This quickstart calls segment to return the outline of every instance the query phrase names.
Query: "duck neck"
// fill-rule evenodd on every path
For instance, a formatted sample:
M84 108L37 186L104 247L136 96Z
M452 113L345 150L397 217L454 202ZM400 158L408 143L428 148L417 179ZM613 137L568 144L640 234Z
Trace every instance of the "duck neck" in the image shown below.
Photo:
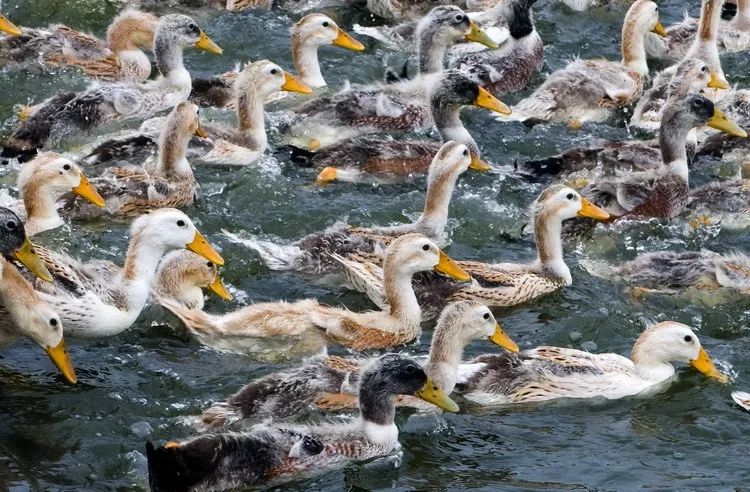
M675 374L675 369L672 364L663 360L649 345L647 340L639 339L634 346L631 357L638 374L645 379L657 382L665 380L671 377Z
M398 440L398 430L395 424L395 407L394 396L371 390L363 387L360 391L359 395L360 417L362 428L369 441L382 446L394 446Z
M434 99L431 105L431 111L433 119L443 142L452 141L466 145L474 157L479 157L480 154L479 149L475 141L460 119L460 111L462 106L458 104L444 104L438 99Z
M423 212L417 222L420 229L426 231L424 234L431 238L436 238L441 236L447 224L449 212L449 206L458 176L454 173L449 172L447 173L428 177L428 181L427 190Z
M723 78L724 74L719 57L718 44L717 44L719 28L721 21L721 7L724 0L703 0L697 34L684 59L691 58L698 58L704 61L712 71L718 72Z
M737 8L737 12L735 18L731 22L735 28L750 31L750 0L736 0Z
M686 128L672 125L669 121L665 121L660 132L659 139L662 156L662 161L670 173L678 176L687 183L689 182L688 155L687 154L686 143L690 128Z
M24 187L22 191L22 197L27 216L27 220L25 224L26 233L31 236L45 230L52 229L60 226L64 223L57 210L56 203L59 197L50 190L45 188L45 183L34 180L30 180Z
M150 291L155 279L157 269L160 261L166 252L164 248L151 243L139 235L135 235L131 241L127 252L122 274L124 280L132 284L139 284L145 287L147 293Z
M261 151L265 149L267 145L267 137L265 129L263 95L253 91L246 91L238 95L237 106L238 126L240 131L244 134L249 135L259 144Z
M193 179L194 177L192 169L186 157L191 135L174 128L169 128L164 130L160 136L159 155L159 173L164 176L182 179Z
M622 33L622 64L629 69L634 71L643 76L647 76L649 72L646 55L645 42L645 36L641 34L635 21L631 19L625 23Z
M450 325L441 324L435 329L431 346L427 365L425 369L427 374L436 384L439 388L449 394L453 391L457 382L458 372L458 367L461 363L465 346L465 340L456 330L452 330Z
M162 33L158 32L154 44L154 51L157 67L162 77L167 80L170 85L184 90L186 83L188 90L191 86L191 80L190 75L183 63L183 48L177 43L173 42L168 36L160 35Z
M410 272L406 273L392 256L387 256L384 265L384 286L386 298L390 307L390 315L394 318L400 321L400 326L404 332L412 332L419 329L421 321L421 309L417 300L412 284L412 280L413 274Z
M508 23L509 35L515 40L519 40L533 33L535 29L531 7L525 5L525 2L515 2L512 6L512 11Z
M294 67L302 82L314 89L325 87L327 84L321 73L321 69L318 57L318 46L308 41L299 33L294 33L292 40L292 57Z
M443 71L445 54L450 41L438 35L441 33L431 24L418 31L418 40L417 44L419 65L420 74L435 73Z
M568 285L572 283L570 271L564 261L561 235L562 221L551 212L544 210L540 210L535 217L535 239L538 256L537 260L542 270L546 273L554 276L560 279Z

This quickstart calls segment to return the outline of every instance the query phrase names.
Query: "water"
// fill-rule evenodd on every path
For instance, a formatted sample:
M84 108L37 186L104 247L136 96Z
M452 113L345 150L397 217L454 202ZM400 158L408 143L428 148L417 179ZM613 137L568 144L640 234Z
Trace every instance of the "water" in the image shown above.
M284 490L398 489L563 490L703 489L734 490L748 481L749 416L729 399L734 384L722 386L683 368L669 391L651 398L605 402L532 405L507 409L480 409L464 403L463 413L440 418L399 415L403 455L399 461L381 460L290 483ZM257 363L247 357L218 354L202 347L177 329L152 326L152 321L166 319L160 308L152 308L127 332L109 339L68 341L80 382L67 387L38 348L26 342L0 351L0 488L19 490L146 489L144 439L176 439L192 434L183 419L231 393L252 378L278 368ZM676 249L747 250L750 242L743 232L719 231L695 233L678 226L655 222L624 230L599 228L593 239L565 251L575 285L527 305L496 312L507 330L523 348L549 344L579 348L594 343L598 350L627 354L644 326L656 320L673 319L693 325L713 358L734 376L737 389L750 387L741 376L749 370L748 302L733 297L724 303L665 296L634 299L621 286L589 275L578 263L587 258L619 263L647 250ZM223 312L248 302L311 297L357 309L373 308L364 297L319 286L312 277L269 272L252 253L221 238L219 231L273 234L290 241L341 219L357 224L403 222L422 207L424 180L382 187L336 185L322 190L309 186L314 173L267 157L262 165L244 169L198 168L203 197L188 213L221 250L229 265L222 275L238 299L232 305L210 298L206 310ZM467 173L458 184L451 210L453 242L448 251L456 258L511 261L532 258L532 242L521 234L527 207L542 189L510 175ZM220 73L237 62L267 57L290 69L288 30L294 19L280 13L222 13L206 9L191 12L206 32L226 50L223 58L188 50L185 63L197 74ZM540 0L536 8L548 69L559 68L572 56L617 58L623 6L577 14L549 0ZM529 130L518 124L497 123L484 112L469 110L464 118L488 160L499 166L512 165L513 159L548 155L598 136L627 137L626 129L593 124L576 133L560 126L546 125ZM101 1L24 0L3 3L3 11L20 24L34 26L58 21L102 35L116 7ZM12 129L13 106L48 97L61 89L85 87L86 81L73 72L19 72L0 69L0 134ZM37 241L87 257L123 261L128 225L103 221L46 233ZM364 42L370 47L364 55L330 47L322 50L323 72L331 86L378 79L387 63L400 67L403 56ZM730 82L750 86L750 56L739 54L722 58ZM686 7L697 15L698 0L659 2L665 25L680 20ZM694 182L700 184L719 173L718 162L697 165ZM467 349L467 357L497 349L477 341ZM342 26L369 20L360 13L344 12ZM430 331L407 350L426 353ZM0 170L2 183L14 183L15 174ZM524 93L506 97L512 104Z

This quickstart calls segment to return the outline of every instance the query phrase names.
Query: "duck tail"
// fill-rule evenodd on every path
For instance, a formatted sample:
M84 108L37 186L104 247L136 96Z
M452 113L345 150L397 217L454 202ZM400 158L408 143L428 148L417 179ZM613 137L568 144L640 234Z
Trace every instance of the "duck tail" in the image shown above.
M598 146L593 148L577 148L569 150L562 154L546 158L515 163L516 172L519 174L528 178L538 178L544 176L556 176L562 174L568 174L586 169L590 169L594 168L598 161L598 156L602 149Z
M66 105L77 95L73 92L69 92L57 95L41 104L22 125L3 145L2 157L16 157L22 162L29 160L50 140L54 129L66 127L59 117Z
M280 271L297 269L306 254L298 247L294 245L286 245L250 238L243 238L233 233L223 230L222 234L232 242L243 245L257 252L263 261L270 270Z
M177 317L185 326L188 331L197 336L210 335L216 334L220 330L214 321L213 316L198 309L190 309L185 307L176 301L164 298L158 298L159 304Z
M133 137L106 141L91 151L88 155L81 159L84 164L91 165L112 164L136 153L149 149L156 148L157 144L153 138L145 135L137 135Z
M306 149L293 145L287 145L278 148L274 153L276 155L283 155L288 156L291 161L296 165L303 168L310 168L314 167L313 159L316 153L312 150Z
M388 39L382 32L382 26L375 26L371 27L367 26L362 26L356 23L352 28L354 33L366 36L387 44L390 43Z

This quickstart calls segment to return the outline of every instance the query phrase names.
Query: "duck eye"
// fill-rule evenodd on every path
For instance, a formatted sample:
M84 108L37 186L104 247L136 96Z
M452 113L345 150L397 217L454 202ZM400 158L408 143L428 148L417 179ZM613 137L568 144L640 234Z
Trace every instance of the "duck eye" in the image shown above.
M59 324L58 323L57 319L53 318L49 320L49 324L53 327L55 327Z
M184 227L186 224L184 220L179 220L178 219L177 224L179 227Z
M196 33L199 31L198 26L195 24L190 24L189 26L189 30Z
M65 171L69 171L71 168L72 167L68 164L65 164L63 167L63 168Z
M429 251L430 249L430 245L428 244L424 244L422 247L423 250L425 251Z
M326 21L325 20L322 24L322 26L326 28L330 27L330 22Z
M213 263L209 261L208 263L207 261L207 265L209 268L213 268L214 264Z
M463 14L457 14L455 18L456 20L456 21L460 22L464 20L464 18L465 18Z
M688 335L687 334L684 338L684 341L688 343L691 343L693 340L692 336Z
M411 375L415 374L417 370L415 366L411 365L410 365L408 366L407 366L405 371L407 375Z
M704 65L701 69L701 70L703 73L707 72L708 68L708 67Z
M465 149L462 154L464 155L462 156L468 156L469 154L469 153L468 149Z
M16 229L17 226L16 222L12 221L9 221L6 225L8 229L12 229L10 230Z
M273 75L277 75L278 74L278 70L274 68L275 69L271 69L270 73Z
M568 193L570 194L567 194L566 198L569 200L573 200L574 198L574 194L572 193Z
M490 319L490 315L489 313L485 313L483 316L483 317L485 320L489 320Z

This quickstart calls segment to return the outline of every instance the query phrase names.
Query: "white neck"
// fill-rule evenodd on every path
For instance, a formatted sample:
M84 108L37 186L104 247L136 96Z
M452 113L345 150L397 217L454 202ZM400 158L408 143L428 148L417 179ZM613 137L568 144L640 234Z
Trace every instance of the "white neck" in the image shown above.
M689 183L689 170L687 160L677 159L679 160L674 160L666 164L670 174L678 175L682 179L687 183Z
M238 99L237 108L238 126L241 132L250 136L259 146L258 152L264 152L268 144L267 136L265 128L264 95L255 91L249 91L239 95Z
M656 382L663 381L671 377L675 374L675 369L673 365L667 362L661 361L644 349L633 354L633 361L637 372L639 376L645 379Z
M205 303L203 291L201 288L194 285L188 285L184 286L181 286L179 290L175 293L175 299L181 303L186 307L190 309L197 309L202 310Z
M157 269L162 258L167 250L162 246L152 244L145 240L135 237L131 242L130 246L127 253L124 267L122 272L123 280L132 285L132 288L137 290L136 303L142 298L144 304L152 288L155 281Z
M27 216L25 227L27 235L32 236L46 230L54 229L63 225L63 221L58 212L56 204L58 196L53 196L52 191L38 189L38 192L30 196L26 193L23 194L24 198L24 206L26 210Z
M136 49L134 50L124 50L117 53L122 62L123 66L130 66L137 67L138 75L146 74L146 78L151 70L151 63L147 55L141 50Z
M622 64L628 68L644 76L648 75L649 71L645 46L645 36L639 32L633 32L628 35L623 34L622 55L623 55Z
M704 0L701 11L701 17L699 21L698 31L691 46L683 59L694 58L698 58L704 61L712 71L717 71L724 79L724 74L721 64L717 42L719 27L721 20L721 5L724 1L714 0Z
M561 279L568 285L572 284L572 278L569 269L565 263L563 257L562 241L561 236L562 222L558 217L552 216L538 216L535 220L535 239L538 255L537 264L539 268L548 273L552 274Z
M750 0L736 0L737 6L737 13L734 19L732 19L731 24L736 28L746 30L750 30Z
M362 429L366 435L369 441L377 445L390 448L397 445L399 432L397 427L394 423L382 425L362 419L361 421Z
M398 266L386 263L386 269L384 273L385 294L390 306L390 314L401 322L400 325L404 332L413 332L416 328L418 331L421 321L421 309L412 286L412 273L406 273L398 270ZM397 271L389 271L395 266Z
M457 177L449 174L448 176L437 176L432 180L428 181L428 187L423 212L415 224L419 230L425 230L430 232L426 235L431 238L435 238L441 236L447 224L449 213L449 208Z
M318 46L302 41L302 43L297 49L293 50L293 62L295 69L299 75L302 82L314 89L325 87L327 84L322 75L318 57Z
M464 345L464 339L459 334L454 332L450 333L443 329L445 327L439 326L433 335L433 339L429 355L429 359L425 369L426 373L436 384L439 388L449 394L454 390L458 376L458 367L462 361Z

